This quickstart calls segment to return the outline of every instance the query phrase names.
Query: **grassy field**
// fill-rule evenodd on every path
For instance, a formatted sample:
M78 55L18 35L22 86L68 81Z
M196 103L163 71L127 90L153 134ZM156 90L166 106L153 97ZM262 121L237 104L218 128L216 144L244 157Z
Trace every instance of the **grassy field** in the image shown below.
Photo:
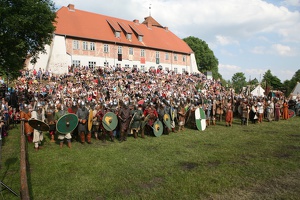
M187 129L183 132L173 133L159 137L149 137L145 139L129 137L127 142L104 142L94 140L92 145L73 142L70 150L66 145L61 150L58 143L50 143L47 133L43 149L37 152L34 151L33 144L28 144L29 168L28 178L31 198L36 200L57 199L189 199L299 199L300 195L300 117L294 117L286 121L270 122L246 126L239 125L239 120L235 119L233 127L225 127L224 123L209 127L203 132ZM15 191L19 193L20 185L19 159L20 155L20 127L11 130L2 147L2 157L1 180ZM5 189L1 194L4 199L19 199Z

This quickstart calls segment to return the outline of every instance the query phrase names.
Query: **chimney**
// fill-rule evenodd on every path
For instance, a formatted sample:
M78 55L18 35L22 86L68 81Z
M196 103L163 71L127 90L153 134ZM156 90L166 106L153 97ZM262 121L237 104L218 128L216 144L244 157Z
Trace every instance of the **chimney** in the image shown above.
M75 11L75 7L74 4L69 4L68 7L69 11Z
M165 30L168 31L168 27L164 27Z
M139 20L138 19L134 19L133 21L135 24L139 24Z

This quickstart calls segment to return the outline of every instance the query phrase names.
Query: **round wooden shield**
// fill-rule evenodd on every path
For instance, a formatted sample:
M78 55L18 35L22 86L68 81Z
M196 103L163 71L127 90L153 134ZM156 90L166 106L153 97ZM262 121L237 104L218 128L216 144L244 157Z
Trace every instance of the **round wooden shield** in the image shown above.
M165 115L164 113L163 120L164 124L169 128L167 129L171 129L171 126L170 115L166 113Z
M153 125L153 131L155 136L158 137L162 135L163 131L163 125L161 121L157 120Z
M59 118L59 119L56 125L56 129L57 129L59 133L64 134L70 133L71 132L77 127L78 123L78 119L77 115L70 113L68 114L66 114Z
M49 131L49 125L40 120L34 119L30 119L28 122L29 125L33 128L40 131Z
M291 118L295 116L295 111L291 109L289 109L288 112L289 118Z
M204 110L201 108L197 108L195 111L195 118L197 129L203 131L206 129L206 116Z
M92 108L89 112L88 125L88 131L91 131L93 123L93 111Z
M102 120L102 124L104 128L108 131L112 131L116 128L118 123L118 119L115 113L111 112L107 112L103 117Z

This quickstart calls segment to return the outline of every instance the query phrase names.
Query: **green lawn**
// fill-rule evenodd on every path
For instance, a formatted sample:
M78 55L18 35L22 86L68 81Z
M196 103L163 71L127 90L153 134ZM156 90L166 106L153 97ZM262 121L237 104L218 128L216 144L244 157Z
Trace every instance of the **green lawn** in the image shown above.
M29 167L28 182L32 199L40 200L53 199L189 199L299 199L300 193L300 117L295 117L286 121L270 122L246 126L239 125L239 119L235 119L233 127L225 127L224 121L215 126L210 126L203 132L185 128L185 132L173 133L159 137L149 137L145 139L129 137L127 142L110 142L104 143L94 140L92 145L83 145L77 142L72 142L72 150L65 146L61 150L57 143L50 143L47 133L43 149L38 152L34 151L33 144L28 144ZM4 142L2 149L2 159L1 180L15 191L20 192L20 174L19 170L20 146L20 128L13 128ZM3 199L19 199L5 189L2 193Z

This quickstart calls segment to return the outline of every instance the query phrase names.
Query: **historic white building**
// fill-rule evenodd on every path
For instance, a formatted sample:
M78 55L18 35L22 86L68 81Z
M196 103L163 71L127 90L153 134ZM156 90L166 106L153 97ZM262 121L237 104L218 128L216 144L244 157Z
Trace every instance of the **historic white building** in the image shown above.
M145 18L144 22L140 23L139 20L129 21L112 17L80 10L75 9L74 5L70 4L66 7L62 7L57 11L56 28L51 46L46 46L46 54L40 54L37 63L33 65L27 62L27 69L39 69L50 70L54 73L60 74L68 72L68 66L75 65L95 67L120 66L120 67L137 68L140 70L148 70L151 68L167 70L172 70L177 73L181 73L186 71L192 73L198 71L194 54L189 46L181 39L174 34L166 27L162 26L150 16Z

